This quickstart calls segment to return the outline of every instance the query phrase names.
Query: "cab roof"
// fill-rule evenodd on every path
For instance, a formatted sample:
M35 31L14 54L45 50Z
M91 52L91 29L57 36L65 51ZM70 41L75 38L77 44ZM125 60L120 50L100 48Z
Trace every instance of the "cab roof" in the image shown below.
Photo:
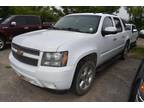
M95 15L102 16L106 16L119 17L116 15L112 14L100 13L72 13L74 14L69 14L66 16L79 15Z

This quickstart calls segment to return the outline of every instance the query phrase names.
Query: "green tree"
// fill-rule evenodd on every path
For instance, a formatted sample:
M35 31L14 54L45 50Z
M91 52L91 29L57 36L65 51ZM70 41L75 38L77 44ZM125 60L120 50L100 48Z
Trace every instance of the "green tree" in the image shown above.
M10 7L6 6L0 6L0 18L4 18L10 15L11 13Z
M144 24L143 26L144 22L144 7L142 6L134 6L132 7L128 7L126 8L128 13L129 13L130 18L130 22L135 24L139 30L142 29L144 29Z
M98 7L90 6L61 6L62 10L60 9L55 8L57 7L51 6L14 6L8 7L9 6L5 7L0 7L0 17L3 17L11 15L37 15L41 16L42 20L45 22L52 21L56 21L61 17L67 14L74 13L84 13L82 12L89 13L87 12L96 13L101 13L99 12L106 13L111 13L116 12L119 8L120 7L110 6L96 6Z
M92 13L107 13L112 14L113 12L117 12L119 8L119 6L63 6L62 5L63 11L65 14L74 13L84 13L82 12L89 13L89 12Z

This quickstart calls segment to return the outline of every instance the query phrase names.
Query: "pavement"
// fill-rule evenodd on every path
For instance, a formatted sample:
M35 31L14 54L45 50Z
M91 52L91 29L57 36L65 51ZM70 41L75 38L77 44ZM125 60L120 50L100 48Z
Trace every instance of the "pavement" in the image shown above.
M10 48L8 47L7 49L0 52L0 101L5 102L10 102L8 101L16 102L14 101L21 102L25 101L28 102L35 102L33 101L40 102L38 101L43 102L41 101L48 102L97 102L124 102L128 101L131 85L134 78L136 74L140 61L139 59L135 59L131 57L127 57L127 59L125 60L113 59L109 62L110 64L103 69L98 72L97 74L93 85L89 92L83 96L76 96L75 94L68 90L69 91L57 91L38 87L31 84L19 78L9 64L8 56L10 52Z

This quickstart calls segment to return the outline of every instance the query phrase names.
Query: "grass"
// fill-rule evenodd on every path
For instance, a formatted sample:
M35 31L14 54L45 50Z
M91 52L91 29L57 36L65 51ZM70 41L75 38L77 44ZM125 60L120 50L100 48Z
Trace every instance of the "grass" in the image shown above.
M7 69L11 69L11 66L8 65L4 67Z
M130 52L130 56L134 58L141 59L143 59L144 57L144 48L142 47L135 47L131 49Z

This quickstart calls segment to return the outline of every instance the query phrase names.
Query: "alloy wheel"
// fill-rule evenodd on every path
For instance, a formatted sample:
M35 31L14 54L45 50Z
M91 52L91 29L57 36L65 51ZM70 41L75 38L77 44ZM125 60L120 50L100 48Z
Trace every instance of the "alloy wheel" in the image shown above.
M85 90L89 88L93 80L94 75L93 74L93 69L89 66L87 66L80 71L82 71L79 77L78 85L81 90Z

